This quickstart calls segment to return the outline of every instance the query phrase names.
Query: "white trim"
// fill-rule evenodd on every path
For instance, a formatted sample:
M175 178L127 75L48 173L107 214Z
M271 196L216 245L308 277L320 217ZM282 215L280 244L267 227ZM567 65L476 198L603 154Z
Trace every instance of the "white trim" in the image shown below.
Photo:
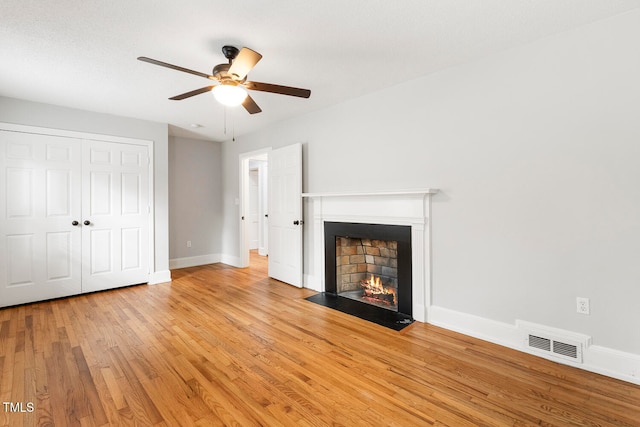
M188 257L177 258L169 260L169 266L170 270L177 269L198 266L219 263L221 262L222 256L221 254L209 254L205 255Z
M512 348L517 344L519 349L521 342L521 335L515 326L485 318L465 313L452 310L438 306L431 306L429 310L428 323L447 329L497 344Z
M383 191L357 192L337 192L315 193L303 193L302 197L312 198L325 197L343 197L366 196L396 195L405 195L428 194L435 194L440 190L436 189L413 189L405 190Z
M640 356L635 354L625 352L600 346L591 345L583 355L585 369L604 375L630 382L635 384L640 385Z
M244 268L248 266L242 266L241 264L241 260L239 257L231 255L225 254L221 254L221 258L219 262L225 264L238 268Z
M170 269L176 269L212 264L221 263L238 268L245 268L240 265L240 258L236 256L225 254L208 254L199 256L178 258L170 259L169 262Z
M266 155L267 159L266 161L260 161L258 168L258 239L259 244L258 251L259 256L268 256L268 155Z
M552 361L640 385L640 355L625 352L600 346L592 345L590 337L572 332L544 326L543 328L558 336L572 336L584 343L582 364L568 360L545 356L527 349L523 337L523 328L529 327L534 324L516 319L516 325L505 323L437 306L431 306L428 311L428 322L434 325L493 343ZM539 330L541 325L535 325Z
M239 228L238 230L239 254L235 263L230 265L242 268L249 266L249 245L248 240L247 221L243 221L242 217L247 217L246 210L248 206L249 191L248 187L249 183L248 177L249 169L249 163L250 159L268 155L271 151L271 147L239 154L239 175L238 214Z
M145 145L143 144L153 143L153 141L134 138L117 136L113 135L92 133L81 131L69 130L17 124L12 123L0 122L0 129L17 132L25 133L40 134L56 136L60 136L78 139L84 139L108 142L114 142L128 144Z
M154 151L155 145L153 141L147 141L147 151L149 158L149 167L148 171L149 175L149 186L148 215L149 213L148 221L149 221L148 225L149 239L148 243L149 257L149 263L150 281L152 275L156 272L155 259L155 234L156 236L155 227L155 181L154 177L155 161L155 153Z
M149 283L154 282L155 268L155 210L154 167L155 163L154 156L154 141L110 135L43 127L2 122L0 122L0 130L15 132L45 135L59 136L77 139L91 140L136 145L146 146L149 157L149 167L148 171L149 175Z
M155 285L157 284L170 282L172 281L171 277L171 273L168 269L163 271L159 271L151 273L150 276L149 280L148 285Z
M394 217L392 218L384 216L368 215L363 215L358 217L358 222L364 223L375 224L402 225L410 225L415 224L424 225L426 222L426 218L420 217ZM322 217L324 221L337 222L355 222L352 215L344 215L334 214Z
M317 292L322 292L324 287L323 288L322 280L321 278L315 275L304 274L303 277L303 287L309 289L313 290Z

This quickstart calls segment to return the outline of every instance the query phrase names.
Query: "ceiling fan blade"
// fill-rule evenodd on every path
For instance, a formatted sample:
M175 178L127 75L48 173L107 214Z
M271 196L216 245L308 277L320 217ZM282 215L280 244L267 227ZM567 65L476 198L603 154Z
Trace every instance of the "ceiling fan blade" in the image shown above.
M209 92L215 87L213 86L208 86L206 87L205 87L188 92L169 98L171 100L181 100L197 95L207 92Z
M235 74L239 80L244 79L249 72L258 62L262 57L262 55L248 48L243 47L233 61L228 71L229 74Z
M311 91L307 89L303 89L266 83L256 82L249 81L244 83L244 86L248 89L253 90L273 93L306 98L310 98Z
M261 109L249 95L248 94L242 104L245 109L251 114L253 114L260 113L262 110Z
M215 80L214 76L199 72L175 65L145 57L137 57L138 60L152 64L161 66L175 70L183 72L188 73L202 77L213 80Z

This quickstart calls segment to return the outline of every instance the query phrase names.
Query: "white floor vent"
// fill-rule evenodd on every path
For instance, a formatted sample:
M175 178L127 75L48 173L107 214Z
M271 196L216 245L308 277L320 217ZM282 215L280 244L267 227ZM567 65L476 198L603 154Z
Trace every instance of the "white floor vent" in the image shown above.
M585 335L543 326L521 321L517 321L518 328L522 330L525 336L525 345L526 349L536 354L543 355L552 358L559 358L565 360L569 360L576 363L582 363L583 359L582 355L584 349L590 345L590 337Z
M551 351L551 346L552 342L550 339L536 336L529 334L528 336L529 346L539 350Z
M582 363L582 353L580 344L574 344L558 341L552 339L529 334L528 337L528 344L529 348L535 351L542 351L547 353L550 355L569 359L577 362Z

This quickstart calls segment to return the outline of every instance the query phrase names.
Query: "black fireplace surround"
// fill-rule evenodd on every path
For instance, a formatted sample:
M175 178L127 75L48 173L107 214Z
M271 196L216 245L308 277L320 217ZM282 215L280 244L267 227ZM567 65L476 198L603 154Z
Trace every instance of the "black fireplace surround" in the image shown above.
M374 224L335 222L324 222L325 280L325 292L307 299L312 301L394 329L399 330L412 322L412 266L411 243L411 227L398 225ZM336 264L336 241L337 237L393 241L397 241L397 277L398 281L397 298L398 311L396 312L339 296L337 291Z

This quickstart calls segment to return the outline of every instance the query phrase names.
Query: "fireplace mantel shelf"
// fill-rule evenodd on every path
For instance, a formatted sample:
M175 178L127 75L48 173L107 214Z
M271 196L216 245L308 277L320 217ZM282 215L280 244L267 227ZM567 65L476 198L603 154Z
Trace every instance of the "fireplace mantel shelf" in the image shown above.
M402 195L435 194L440 190L427 188L428 189L418 189L406 190L388 191L366 192L337 192L315 193L302 193L302 198L340 197L367 196L380 196L391 195L389 196Z

